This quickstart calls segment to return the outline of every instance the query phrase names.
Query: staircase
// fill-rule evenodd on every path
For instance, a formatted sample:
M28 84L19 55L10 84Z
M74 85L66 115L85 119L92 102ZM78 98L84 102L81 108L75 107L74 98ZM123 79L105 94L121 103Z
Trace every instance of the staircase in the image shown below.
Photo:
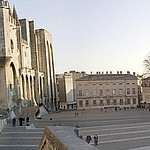
M12 127L9 125L8 124L0 135L0 150L38 150L39 145L42 138L43 133L44 129L37 128L36 129L32 123L31 126L20 126Z

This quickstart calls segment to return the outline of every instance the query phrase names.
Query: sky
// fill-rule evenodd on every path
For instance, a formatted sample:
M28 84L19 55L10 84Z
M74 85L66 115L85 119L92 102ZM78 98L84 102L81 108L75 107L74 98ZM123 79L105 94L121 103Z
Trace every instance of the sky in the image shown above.
M43 28L47 30L51 34L52 34L55 63L55 67L56 73L61 73L72 70L79 71L84 71L88 73L93 72L112 71L114 74L118 71L123 71L125 74L127 71L134 72L141 75L144 71L143 61L150 52L150 0L30 0L26 1L22 0L9 0L11 8L14 4L15 5L19 18L26 18L29 20L35 20L35 28Z

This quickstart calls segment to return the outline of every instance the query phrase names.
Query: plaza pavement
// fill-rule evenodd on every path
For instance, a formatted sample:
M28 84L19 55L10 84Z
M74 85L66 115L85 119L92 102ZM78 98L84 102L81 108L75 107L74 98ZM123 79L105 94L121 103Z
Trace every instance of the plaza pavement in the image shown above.
M123 110L115 112L113 109L107 109L106 112L99 110L75 111L69 111L54 113L44 116L43 116L41 120L35 120L34 118L30 118L32 124L31 128L27 129L26 127L16 127L12 128L9 124L5 129L0 135L0 149L13 150L37 150L40 143L45 126L61 125L70 126L74 126L78 125L80 126L79 130L81 135L83 136L83 140L85 140L87 134L89 134L93 137L96 133L99 137L99 142L97 146L95 146L99 149L104 150L149 150L150 148L150 112L139 109L128 109L125 111ZM75 113L80 114L75 117ZM93 145L93 141L89 144Z

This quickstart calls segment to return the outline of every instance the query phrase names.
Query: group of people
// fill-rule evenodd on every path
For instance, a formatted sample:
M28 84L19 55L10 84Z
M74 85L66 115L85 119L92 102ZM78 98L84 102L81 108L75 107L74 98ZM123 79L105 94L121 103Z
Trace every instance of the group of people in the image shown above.
M79 134L79 126L77 124L76 127L74 130L74 131L78 138L79 137L81 140L82 138L84 137L80 135L80 137ZM93 138L94 138L94 145L97 145L98 143L98 137L96 133ZM86 138L86 142L89 144L92 139L92 137L88 134Z
M75 117L80 115L79 114L78 112L74 114Z
M24 117L20 117L18 118L19 122L19 126L23 126L25 121L26 121L26 126L29 126L29 119L30 121L29 116L27 116L26 119ZM15 116L12 120L12 126L15 127L16 125L16 123L17 121Z
M98 143L98 137L96 133L94 136L94 145L97 145ZM92 139L90 135L88 134L86 138L87 143L89 144Z

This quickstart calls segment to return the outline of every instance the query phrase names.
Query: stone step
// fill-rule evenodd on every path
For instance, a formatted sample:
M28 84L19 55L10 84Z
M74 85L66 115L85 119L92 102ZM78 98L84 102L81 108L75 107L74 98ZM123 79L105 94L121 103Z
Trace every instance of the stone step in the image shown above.
M10 128L6 128L2 131L4 132L13 131L19 132L17 131L22 131L26 130L26 127L8 127Z
M8 125L0 135L0 149L5 150L38 150L39 145L41 141L43 133L43 129L26 129L26 127L8 127Z
M18 128L19 127L15 127L13 128L6 128L2 131L5 132L44 132L44 128L37 128L33 129L31 128L27 129L26 127Z
M4 136L13 137L11 136L18 137L26 137L30 136L30 137L34 136L35 137L39 137L43 135L43 132L33 132L27 131L29 132L25 131L27 132L2 132L0 135L0 137Z
M38 150L39 145L0 145L0 150Z
M41 141L41 137L35 138L37 137L31 137L33 138L29 137L24 138L26 137L24 137L20 138L22 137L16 138L14 137L12 138L7 137L3 139L0 138L0 145L39 145L40 141Z
M13 138L18 137L41 137L42 139L43 133L25 133L27 134L23 133L18 133L20 134L0 134L0 138L7 137L15 137Z

